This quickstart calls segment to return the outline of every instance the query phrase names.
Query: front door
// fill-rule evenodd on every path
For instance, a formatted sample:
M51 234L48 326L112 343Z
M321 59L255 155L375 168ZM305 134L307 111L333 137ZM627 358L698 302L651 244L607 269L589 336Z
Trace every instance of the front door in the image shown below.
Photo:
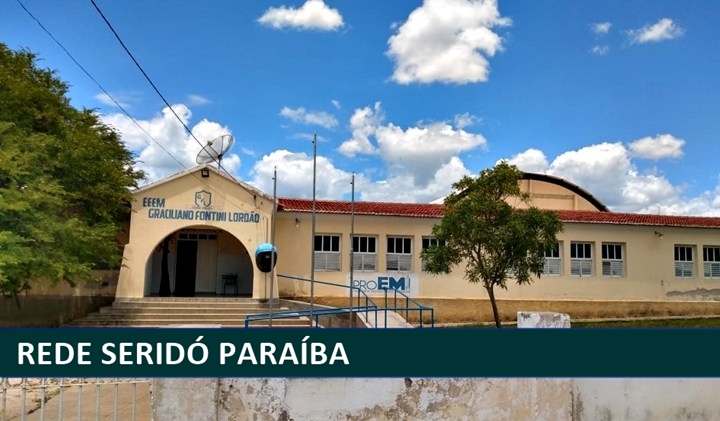
M217 291L218 277L217 273L218 249L217 234L211 234L207 235L199 234L198 246L196 277L196 292L201 293L208 293L215 294Z
M175 296L188 297L195 295L195 288L198 246L198 242L194 240L184 240L180 239L178 243L176 254L176 269Z

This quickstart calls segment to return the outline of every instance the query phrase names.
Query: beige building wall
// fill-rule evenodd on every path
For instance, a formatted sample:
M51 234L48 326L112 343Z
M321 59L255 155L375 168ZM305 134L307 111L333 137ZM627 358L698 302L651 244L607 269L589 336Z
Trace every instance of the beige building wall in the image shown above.
M585 197L574 193L561 185L552 182L532 179L524 179L520 181L521 191L531 194L531 204L539 208L557 210L579 210L598 211L597 207L593 204ZM510 200L511 204L519 208L524 208L526 207L522 202Z
M209 178L202 177L199 167L140 189L134 194L129 241L124 248L123 264L118 281L117 297L124 298L149 296L156 292L159 275L158 263L163 239L174 234L170 247L170 278L176 277L174 253L177 249L178 231L193 230L198 233L217 233L217 242L207 253L198 255L197 265L209 267L206 273L211 273L214 266L213 279L198 279L196 285L209 293L214 283L216 292L222 292L222 268L247 275L241 281L241 288L252 285L250 292L254 298L266 298L269 292L269 276L259 271L255 265L255 250L260 243L269 242L272 208L272 198L247 186L241 185L208 166ZM202 195L196 202L196 194Z
M413 282L421 280L420 295L440 297L455 293L459 296L472 297L472 292L464 285L442 282L455 276L434 276L427 274L420 276L422 267L420 255L423 237L429 237L433 226L438 220L434 218L420 218L389 216L355 215L354 231L356 236L376 236L376 271L355 271L353 275L356 281L367 279L370 274L388 274L397 277L411 276ZM311 213L291 212L280 212L278 219L277 240L279 257L277 269L278 275L289 275L309 279L312 253L312 217ZM340 247L341 271L315 270L315 280L345 286L349 285L351 216L346 214L334 214L316 213L316 235L336 235L340 237ZM412 270L408 272L387 271L386 246L388 237L412 238ZM280 278L279 283L281 295L301 296L309 295L310 282L290 281ZM349 291L345 288L333 287L315 283L315 294L337 296L347 295ZM428 278L433 278L433 282L427 282Z
M720 295L720 279L705 278L703 272L703 246L720 246L720 233L717 229L567 222L560 236L561 272L559 276L545 275L528 285L517 286L512 279L508 279L508 290L496 289L497 298L530 299L651 300L678 299L710 299ZM422 271L421 252L422 238L430 235L433 225L439 222L437 218L394 217L355 215L355 234L377 236L376 270L372 272L354 271L354 279L363 279L375 273L389 274L397 278L408 276L418 284L412 295L417 297L448 298L486 298L486 293L480 284L471 284L464 279L463 266L457 267L450 275L434 275ZM279 260L277 273L310 279L311 237L311 214L298 212L282 212L279 217L278 228ZM316 234L340 235L341 266L339 271L316 271L314 280L349 286L350 250L350 215L326 214L317 213L316 218ZM386 271L386 240L388 236L411 237L413 250L412 272ZM571 272L571 247L572 243L589 243L592 255L591 275L587 276L574 276ZM690 246L694 257L692 278L675 278L674 246ZM621 276L603 276L602 244L621 246ZM281 295L304 296L309 295L309 283L281 279L279 281ZM315 283L315 295L343 296L348 293L347 289L330 287Z
M196 292L223 295L223 274L239 273L239 293L259 299L268 298L270 291L270 275L259 271L255 264L255 251L261 243L270 242L273 198L208 166L209 178L200 177L201 166L137 190L132 208L131 228L118 283L117 298L153 296L159 291L162 240L170 236L169 273L172 284L182 266L178 260L179 233L216 233L216 241L198 240L197 266ZM720 279L704 278L702 257L704 246L720 246L720 231L716 228L699 228L611 223L566 222L564 231L560 235L560 274L542 276L530 285L518 286L509 278L507 290L496 290L497 298L526 299L652 300L720 299ZM355 214L354 231L356 236L373 236L376 240L375 270L351 272L354 285L382 295L381 287L404 286L412 296L432 298L486 298L486 292L481 285L468 283L464 278L464 267L458 267L449 275L435 275L423 272L420 255L424 238L430 237L434 225L440 221L439 217L395 216ZM278 250L277 274L310 280L313 249L311 212L285 209L277 214L276 246ZM318 296L348 296L350 281L351 217L349 213L316 212L316 234L339 237L339 266L336 271L316 267L312 292ZM600 210L596 199L573 185L565 186L555 180L522 180L521 187L532 195L534 206L560 210ZM410 239L412 251L410 271L387 270L387 237ZM570 250L575 242L588 244L593 258L588 276L573 276ZM281 277L272 291L282 296L310 296L311 282ZM677 278L675 274L674 251L676 246L690 247L693 253L693 277ZM622 261L613 263L620 277L603 276L602 248L604 244L620 245Z
M561 276L544 276L527 286L512 285L507 291L497 293L498 298L528 298L620 300L708 299L720 295L720 279L703 277L703 247L720 245L720 232L716 229L655 226L577 223L566 223L564 232L558 236L561 243L562 271ZM592 263L592 274L588 276L572 276L570 249L573 242L589 243L593 254ZM620 244L623 251L622 276L616 277L603 276L602 263L602 244ZM676 278L675 273L674 246L690 246L693 250L693 278Z

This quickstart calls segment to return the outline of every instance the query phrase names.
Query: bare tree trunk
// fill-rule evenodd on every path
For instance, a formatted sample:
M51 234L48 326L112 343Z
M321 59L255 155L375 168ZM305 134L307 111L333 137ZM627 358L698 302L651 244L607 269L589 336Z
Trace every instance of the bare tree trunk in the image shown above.
M485 287L488 293L489 299L490 299L493 312L494 320L495 320L496 328L501 328L501 325L500 318L494 294L493 286L492 284L490 285Z

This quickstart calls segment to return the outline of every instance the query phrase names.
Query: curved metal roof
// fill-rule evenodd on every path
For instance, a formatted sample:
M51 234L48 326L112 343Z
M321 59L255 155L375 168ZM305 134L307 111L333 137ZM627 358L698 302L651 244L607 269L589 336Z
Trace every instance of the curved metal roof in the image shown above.
M605 212L610 212L609 208L597 198L586 190L577 185L562 178L545 174L523 172L523 179L541 181L557 185L565 188L582 197L592 204L598 211Z

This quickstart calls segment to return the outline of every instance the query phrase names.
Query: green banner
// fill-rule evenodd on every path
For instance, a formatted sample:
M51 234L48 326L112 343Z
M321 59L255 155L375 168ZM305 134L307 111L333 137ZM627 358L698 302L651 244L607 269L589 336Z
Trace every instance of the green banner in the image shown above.
M128 328L0 329L0 377L720 377L720 364L675 364L679 356L686 357L703 349L715 349L720 342L720 329L304 329Z

